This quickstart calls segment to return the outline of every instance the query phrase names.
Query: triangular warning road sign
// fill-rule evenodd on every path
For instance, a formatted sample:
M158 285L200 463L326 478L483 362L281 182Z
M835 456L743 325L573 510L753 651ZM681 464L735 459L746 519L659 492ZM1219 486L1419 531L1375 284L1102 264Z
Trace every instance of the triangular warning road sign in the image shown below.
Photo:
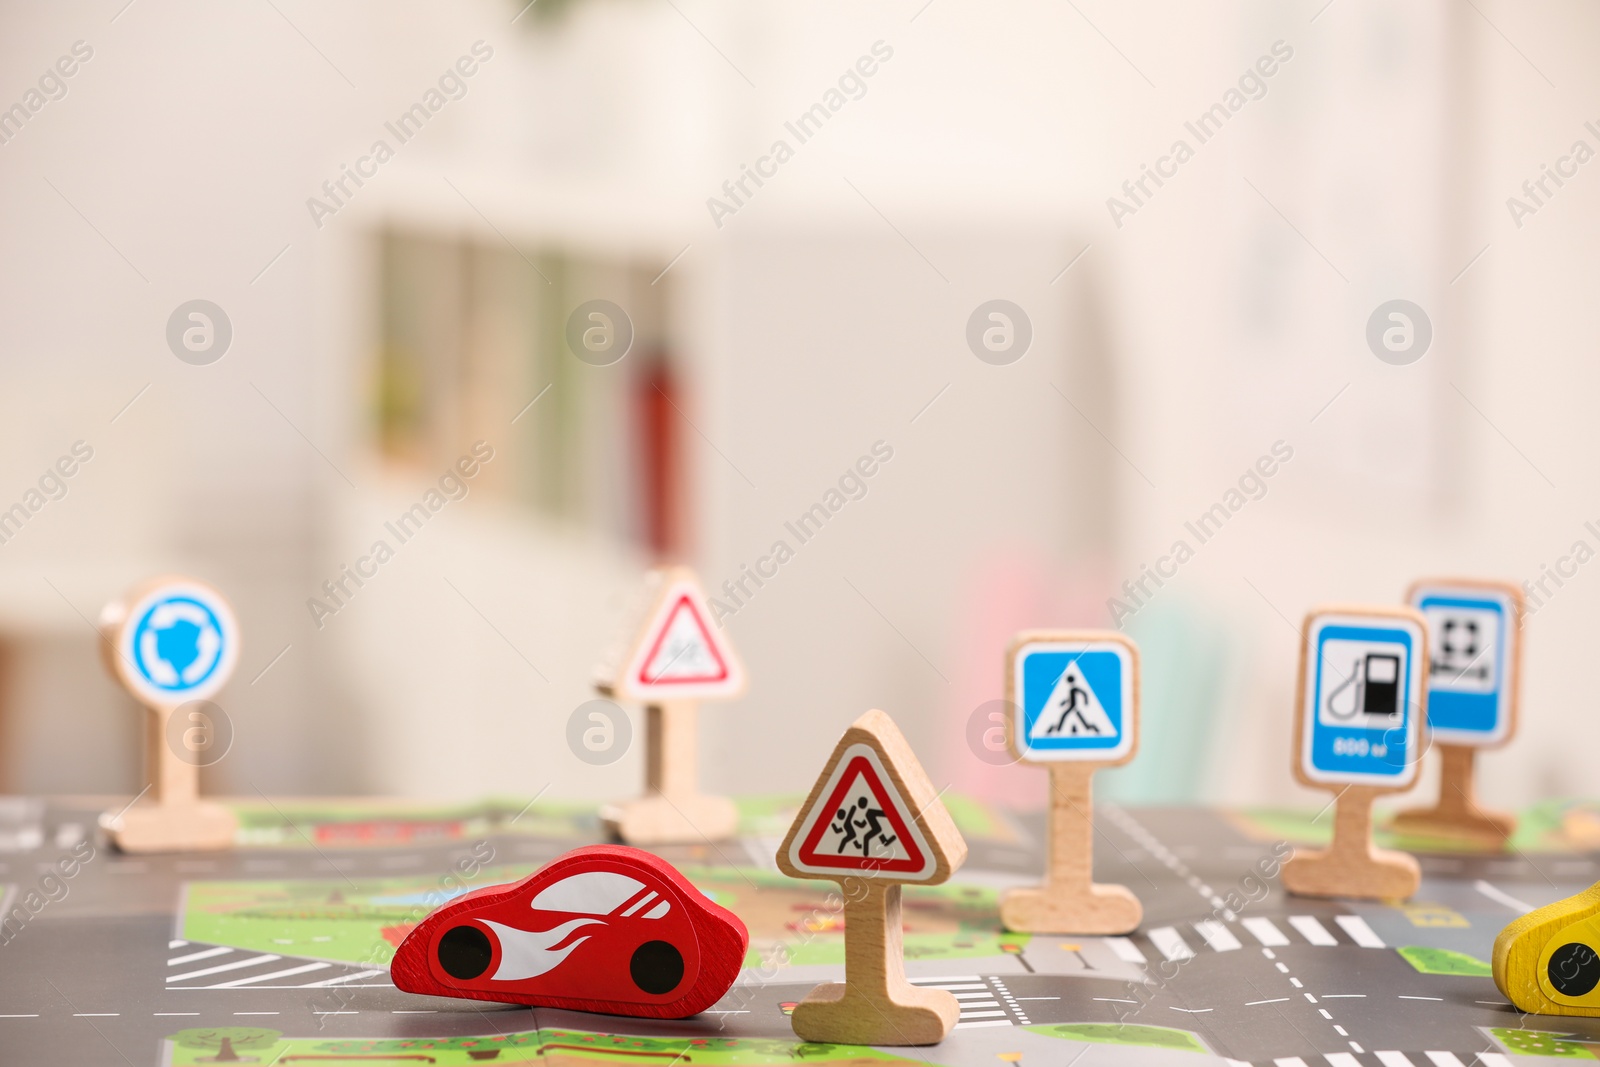
M654 569L649 577L644 609L607 663L598 670L596 682L600 691L620 698L647 702L678 699L732 698L744 692L744 670L725 635L715 627L702 590L693 573L684 567Z
M1030 739L1066 737L1089 737L1116 738L1117 730L1077 661L1073 660L1065 667L1030 730Z
M794 877L860 877L899 882L935 883L944 881L965 859L966 845L922 769L891 719L882 711L871 711L853 724L841 740L779 848L777 859L780 869Z

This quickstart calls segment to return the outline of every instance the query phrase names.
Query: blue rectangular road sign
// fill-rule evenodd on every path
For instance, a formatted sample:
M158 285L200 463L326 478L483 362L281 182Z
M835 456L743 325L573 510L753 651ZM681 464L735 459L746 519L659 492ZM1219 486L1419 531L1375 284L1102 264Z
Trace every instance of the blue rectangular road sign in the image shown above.
M1508 588L1426 581L1411 588L1410 601L1428 619L1431 661L1428 682L1428 722L1438 742L1486 747L1506 741L1513 727L1516 678L1519 607L1517 596Z
M1137 734L1137 701L1136 652L1130 641L1114 634L1101 638L1085 635L1083 639L1059 639L1046 636L1022 640L1011 649L1012 744L1014 753L1023 760L1035 762L1079 761L1121 763L1133 755Z
M1425 693L1427 635L1422 622L1408 612L1391 614L1332 611L1313 615L1306 630L1300 701L1300 768L1305 778L1316 783L1381 785L1402 790L1415 781L1420 760Z

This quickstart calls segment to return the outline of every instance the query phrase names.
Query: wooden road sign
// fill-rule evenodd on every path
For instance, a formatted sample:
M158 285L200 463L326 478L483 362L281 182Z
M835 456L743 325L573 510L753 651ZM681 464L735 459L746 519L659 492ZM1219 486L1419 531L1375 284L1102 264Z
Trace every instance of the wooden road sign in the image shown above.
M934 884L943 882L965 861L967 846L905 739L887 713L873 709L854 722L843 735L784 838L776 857L779 868L791 877L835 880L842 889L846 951L846 981L818 986L793 1009L792 1026L804 1041L887 1046L933 1044L947 1036L959 1016L959 1004L949 991L915 987L906 980L902 947L901 886L906 883Z
M163 576L146 582L104 608L99 619L103 656L109 670L146 709L145 771L150 780L148 796L120 813L108 813L101 819L118 847L129 852L223 850L233 844L236 819L226 807L199 799L199 761L181 758L169 739L169 722L179 710L210 699L227 683L238 661L240 642L237 622L225 598L208 584L181 576ZM183 739L192 736L188 729L176 731Z
M1406 601L1428 618L1431 655L1427 701L1429 730L1442 759L1439 800L1432 807L1402 811L1394 819L1395 829L1410 833L1456 838L1494 847L1502 846L1515 830L1516 818L1509 813L1482 809L1476 797L1476 756L1479 749L1500 747L1515 734L1520 711L1521 635L1524 601L1522 590L1511 583L1471 579L1439 579L1414 582Z
M1007 929L1019 932L1118 936L1138 927L1143 907L1127 886L1093 883L1092 776L1097 769L1124 764L1137 753L1139 718L1139 661L1136 643L1119 633L1095 631L1030 631L1017 635L1008 648L1006 660L1006 699L1011 709L1007 729L1009 749L1019 760L1049 765L1051 793L1045 879L1042 887L1011 889L1001 899L1001 918Z
M1329 848L1319 852L1297 853L1282 866L1282 883L1290 892L1309 896L1405 899L1414 894L1421 878L1417 860L1405 853L1374 848L1371 805L1378 795L1407 790L1415 783L1425 746L1429 647L1427 620L1413 608L1378 606L1330 606L1311 610L1304 622L1295 714L1293 771L1302 784L1335 792L1333 837Z
M700 794L697 783L698 705L703 699L732 699L745 692L745 671L724 632L716 629L701 586L687 567L662 567L649 573L641 613L597 673L596 685L601 694L646 705L646 791L643 797L604 809L601 817L609 829L631 844L693 843L730 837L737 831L737 811L729 798Z

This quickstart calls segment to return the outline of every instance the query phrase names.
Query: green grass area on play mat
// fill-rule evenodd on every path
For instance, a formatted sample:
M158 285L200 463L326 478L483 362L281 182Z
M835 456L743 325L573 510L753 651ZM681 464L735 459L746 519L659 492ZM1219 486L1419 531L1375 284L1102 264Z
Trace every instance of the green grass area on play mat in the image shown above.
M1177 1029L1157 1026L1113 1023L1075 1023L1071 1024L1035 1025L1024 1028L1039 1034L1080 1042L1144 1047L1209 1054L1209 1050L1194 1033Z
M1595 1058L1592 1045L1569 1039L1574 1035L1542 1031L1495 1027L1488 1029L1488 1033L1512 1055L1519 1055L1564 1058Z
M762 1038L656 1038L549 1029L489 1035L439 1038L284 1038L278 1030L250 1027L189 1028L169 1036L172 1067L194 1067L215 1062L224 1037L241 1062L278 1063L292 1058L335 1059L348 1058L370 1063L430 1061L444 1067L488 1062L503 1067L518 1064L539 1064L547 1067L562 1055L591 1062L685 1064L713 1067L765 1067L777 1064L850 1064L874 1067L912 1062L893 1054L862 1046L822 1044Z
M191 882L187 887L182 922L183 939L265 952L386 968L402 936L429 911L463 889L514 881L535 870L533 864L486 867L468 882L447 874L393 876L353 879ZM789 920L779 938L753 936L746 966L844 963L844 937L826 921L838 915L822 903L834 888L831 883L795 880L767 870L684 866L681 872L717 903L737 911L763 892L781 896L782 915ZM1030 937L1004 933L999 924L997 891L987 887L947 883L939 886L907 886L904 899L906 912L905 954L908 959L954 959L998 956L1025 949ZM933 924L934 918L955 930L919 931L917 926ZM823 930L806 929L806 919L822 919Z
M1492 971L1490 964L1464 953L1448 949L1422 946L1405 946L1397 949L1398 954L1421 974L1473 977L1492 977Z

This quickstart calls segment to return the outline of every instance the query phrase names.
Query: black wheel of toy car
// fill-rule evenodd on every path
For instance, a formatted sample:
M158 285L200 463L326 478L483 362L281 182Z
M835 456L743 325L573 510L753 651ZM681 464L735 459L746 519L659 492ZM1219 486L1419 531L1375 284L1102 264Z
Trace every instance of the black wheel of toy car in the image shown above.
M644 943L635 950L630 961L630 975L636 986L647 994L660 995L670 992L680 984L684 976L685 966L682 955L677 948L668 942L657 940Z
M462 925L448 930L439 940L436 951L440 966L449 975L459 980L469 980L479 977L488 969L492 958L492 947L487 934L476 926Z

